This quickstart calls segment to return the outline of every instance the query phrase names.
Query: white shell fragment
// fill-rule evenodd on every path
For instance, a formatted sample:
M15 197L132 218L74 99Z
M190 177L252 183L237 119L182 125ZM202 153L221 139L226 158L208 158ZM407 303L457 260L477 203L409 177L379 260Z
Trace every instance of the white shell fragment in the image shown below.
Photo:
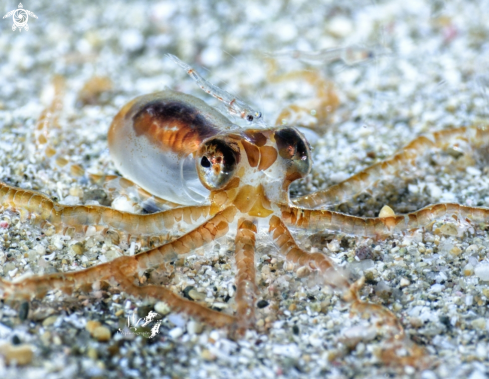
M474 271L475 275L484 281L489 281L489 262L481 262L475 267Z

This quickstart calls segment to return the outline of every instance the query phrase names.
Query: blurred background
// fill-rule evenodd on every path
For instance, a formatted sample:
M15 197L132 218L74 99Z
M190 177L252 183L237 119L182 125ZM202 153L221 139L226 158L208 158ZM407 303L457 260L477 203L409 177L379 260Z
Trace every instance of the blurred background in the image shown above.
M271 58L277 59L276 74L305 69L320 73L335 85L340 96L351 96L342 84L354 84L358 95L370 98L378 111L386 112L389 102L400 101L419 83L426 83L415 92L418 99L434 85L438 96L444 96L450 88L456 88L460 96L461 87L472 85L486 88L485 69L487 65L487 30L484 20L486 2L418 1L406 3L395 1L323 1L251 1L238 5L231 1L125 2L104 3L79 1L69 2L33 2L22 4L39 18L29 17L30 31L12 32L12 17L0 20L0 35L2 83L0 96L3 102L20 99L35 88L42 88L54 74L66 75L72 88L81 87L91 76L104 76L111 80L114 91L135 94L146 93L169 87L199 93L189 78L164 56L170 52L193 66L214 83L264 109L270 121L277 110L293 100L295 92L305 92L306 84L284 83L285 89L277 90L269 74ZM322 59L296 59L297 52L314 53L327 49L351 47L364 50L366 57L350 61L331 55ZM17 2L8 1L1 4L4 14L18 6ZM416 108L415 98L403 103L407 110ZM461 71L455 61L463 61Z

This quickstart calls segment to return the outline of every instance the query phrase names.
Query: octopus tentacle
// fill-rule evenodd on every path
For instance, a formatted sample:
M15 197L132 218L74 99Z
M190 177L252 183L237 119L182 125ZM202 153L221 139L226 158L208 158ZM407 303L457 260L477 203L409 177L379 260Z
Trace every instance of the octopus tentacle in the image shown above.
M403 329L395 315L387 309L379 305L366 302L360 300L358 293L361 288L364 284L364 277L351 284L347 277L335 264L335 263L324 254L320 253L309 253L303 250L298 246L287 227L277 216L273 216L270 220L270 233L275 244L278 248L280 253L288 261L299 267L307 266L313 270L319 271L326 283L342 291L344 299L352 304L352 312L357 313L365 313L379 317L397 330L397 333L404 334Z
M239 332L242 333L247 329L254 325L255 317L254 309L257 289L255 281L255 245L257 228L252 222L246 219L239 219L238 226L235 242L236 247L235 256L237 270L236 279L236 283L237 325Z
M448 146L457 143L469 144L473 148L479 148L489 144L489 134L487 130L476 128L471 128L461 127L459 128L449 129L436 132L416 138L390 158L377 163L363 170L343 181L326 189L292 199L292 203L299 207L309 208L313 209L322 206L334 206L345 202L375 186L383 179L390 175L395 175L407 167L414 166L416 158L432 149L444 149Z
M469 221L476 223L489 223L489 209L485 208L465 206L453 203L442 203L428 206L411 213L386 217L362 217L352 216L337 212L325 210L314 210L285 206L281 206L282 218L287 225L313 232L327 230L353 236L374 237L384 237L395 234L431 226L434 221L447 219Z
M66 291L70 291L82 285L93 283L110 278L116 268L124 275L128 277L142 273L147 270L175 260L184 256L193 250L203 246L225 235L237 212L235 207L228 207L214 216L209 220L188 233L173 241L154 249L131 256L123 256L112 261L76 272L31 276L14 282L0 280L0 290L4 297L26 299L36 296L43 295L48 291L56 289L62 289Z
M48 197L35 191L22 189L4 184L0 182L0 205L6 208L19 211L23 219L31 218L37 222L41 220L52 224L60 232L72 229L81 234L85 233L88 227L107 229L142 237L158 236L166 234L175 234L192 226L197 222L209 216L210 206L181 207L151 214L134 214L117 210L103 206L87 205L68 206L55 202Z
M351 315L355 314L375 318L378 331L382 331L387 338L382 351L382 356L392 363L397 362L401 364L414 364L418 361L425 365L426 357L426 350L410 342L399 319L388 309L381 305L362 300L358 293L365 283L364 276L351 284L348 279L328 257L321 253L309 253L301 249L297 244L284 223L276 216L272 216L269 223L271 236L280 253L288 261L299 267L307 266L314 270L319 271L326 284L333 286L342 292L344 300L351 304ZM400 357L396 351L400 348L406 348L407 355Z
M152 285L142 286L138 286L122 272L118 266L113 266L111 271L112 276L121 287L124 292L132 296L147 299L153 299L166 302L173 311L184 313L200 321L218 328L229 326L235 323L235 317L216 311L192 301L187 300L177 295L167 288L160 286Z
M348 289L350 285L347 278L340 272L334 262L325 255L321 253L309 253L303 250L298 246L284 222L278 216L272 216L269 222L269 232L275 245L279 250L280 254L284 256L287 261L298 267L308 266L310 269L319 271L323 276L326 282L330 285L338 288L344 291Z
M53 83L54 93L51 101L41 113L36 125L34 135L35 133L36 156L46 158L51 166L68 170L74 176L81 177L85 175L85 170L78 164L74 164L60 154L52 143L52 138L51 134L53 129L59 128L59 118L63 109L63 100L65 95L66 81L64 77L58 75L53 78Z

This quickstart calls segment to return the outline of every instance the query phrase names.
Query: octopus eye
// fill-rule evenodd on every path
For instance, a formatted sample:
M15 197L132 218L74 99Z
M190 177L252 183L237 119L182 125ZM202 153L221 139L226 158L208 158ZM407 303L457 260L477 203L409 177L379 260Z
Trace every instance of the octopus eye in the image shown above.
M234 176L239 160L239 156L238 147L234 144L218 138L213 138L203 142L197 153L196 166L199 177L202 183L207 189L212 190L222 189Z
M308 174L312 166L310 148L308 143L304 136L295 129L287 127L288 128L282 128L275 132L275 138L279 154L287 163L287 170L288 174L294 174L295 178L303 177Z

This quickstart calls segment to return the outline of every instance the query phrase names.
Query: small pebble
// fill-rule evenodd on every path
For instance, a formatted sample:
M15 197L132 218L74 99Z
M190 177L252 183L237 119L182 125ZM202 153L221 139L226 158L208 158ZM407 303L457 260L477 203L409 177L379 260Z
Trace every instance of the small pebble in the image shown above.
M45 327L47 327L55 323L58 318L58 317L56 314L45 319L42 324Z
M49 331L45 331L41 336L40 338L44 345L48 346L50 344L51 340L51 333Z
M387 205L384 205L380 212L378 217L381 218L386 217L390 217L395 216L395 213L392 208Z
M463 273L465 276L469 276L473 275L474 271L474 269L472 265L471 264L467 264L463 269Z
M440 228L441 233L445 235L452 236L458 236L458 230L455 224L449 223L442 225Z
M182 316L182 314L176 313L175 313L168 316L168 320L173 324L178 327L182 327L183 328L186 324L187 321L185 317Z
M320 312L321 310L321 303L319 302L313 302L311 303L310 303L309 307L311 311L316 312Z
M81 198L83 197L83 189L77 186L73 187L72 186L69 190L70 195L73 196Z
M96 339L101 342L105 342L110 340L111 336L111 334L110 329L105 326L97 326L93 331L92 336Z
M191 292L194 288L194 286L187 286L183 291L184 297L189 298L187 299L191 299L190 294L189 296L190 290Z
M120 309L116 311L115 316L118 317L124 314L124 310L122 309Z
M98 321L88 320L85 326L85 328L92 336L93 334L95 329L101 326L101 323Z
M157 302L154 307L155 311L163 315L168 315L166 314L170 313L171 309L166 302Z
M235 293L236 289L235 285L230 284L228 287L228 295L231 297L233 297Z
M404 369L406 374L409 375L413 375L416 371L416 369L410 366L405 366Z
M114 199L111 204L111 207L120 211L126 212L137 213L140 211L140 206L136 203L126 197L127 196L122 195Z
M19 309L19 318L21 321L25 321L27 319L29 311L29 302L22 302Z
M360 246L356 251L356 258L357 256L360 261L367 259L372 259L373 255L372 252L372 248L369 246Z
M474 176L479 176L483 173L477 168L472 166L470 166L466 168L467 173Z
M298 326L297 325L293 325L292 330L294 335L299 335L299 333L300 331Z
M144 44L144 36L139 30L135 29L127 29L122 32L119 36L119 42L121 46L124 50L131 51L135 51L141 48Z
M15 334L12 338L12 344L15 345L20 345L21 343L21 342L20 338L16 335Z
M171 329L168 333L168 334L171 338L176 339L183 335L184 331L182 328L178 327Z
M471 322L472 327L475 329L486 330L486 326L487 322L486 322L485 318L477 318Z
M306 266L302 266L297 270L296 274L298 278L303 278L308 276L311 274L311 270L310 268Z
M415 328L419 328L423 326L423 321L418 317L411 317L409 320L410 324Z
M202 332L203 328L203 324L199 322L192 320L188 323L187 328L187 330L189 334L199 334Z
M475 267L474 271L475 275L484 281L489 281L489 262L481 262Z
M76 243L72 245L71 246L71 250L74 254L78 255L82 255L84 251L83 245L80 243Z
M286 262L284 266L284 270L287 271L293 271L295 267L294 263L290 262ZM327 252L327 251L328 250L324 251Z
M393 304L392 307L393 311L398 312L402 309L402 305L399 303L397 302Z
M328 32L335 36L344 37L350 34L354 27L351 19L349 19L341 15L331 18L327 24L326 29Z
M340 244L338 240L334 240L327 244L327 248L332 252L338 252L340 249Z
M458 256L460 255L462 251L459 247L455 246L449 251L450 254L454 256Z
M400 287L406 287L410 285L410 281L409 280L405 278L401 278L400 283Z
M0 355L4 356L5 360L6 360L7 364L13 364L14 362L18 365L24 365L28 364L32 361L33 357L33 346L26 344L14 346L8 343L6 344L0 345Z
M257 303L257 307L261 309L267 307L269 304L269 302L265 300L261 300Z
M95 348L91 347L87 349L87 356L92 359L95 360L98 358L97 350Z
M216 356L211 353L208 349L203 349L201 355L204 360L210 361L214 361L216 358Z
M431 286L431 292L438 293L442 291L445 287L444 285L439 284L435 284Z
M206 294L202 293L199 292L194 289L191 289L188 293L188 295L191 299L201 301L205 300L206 296Z

